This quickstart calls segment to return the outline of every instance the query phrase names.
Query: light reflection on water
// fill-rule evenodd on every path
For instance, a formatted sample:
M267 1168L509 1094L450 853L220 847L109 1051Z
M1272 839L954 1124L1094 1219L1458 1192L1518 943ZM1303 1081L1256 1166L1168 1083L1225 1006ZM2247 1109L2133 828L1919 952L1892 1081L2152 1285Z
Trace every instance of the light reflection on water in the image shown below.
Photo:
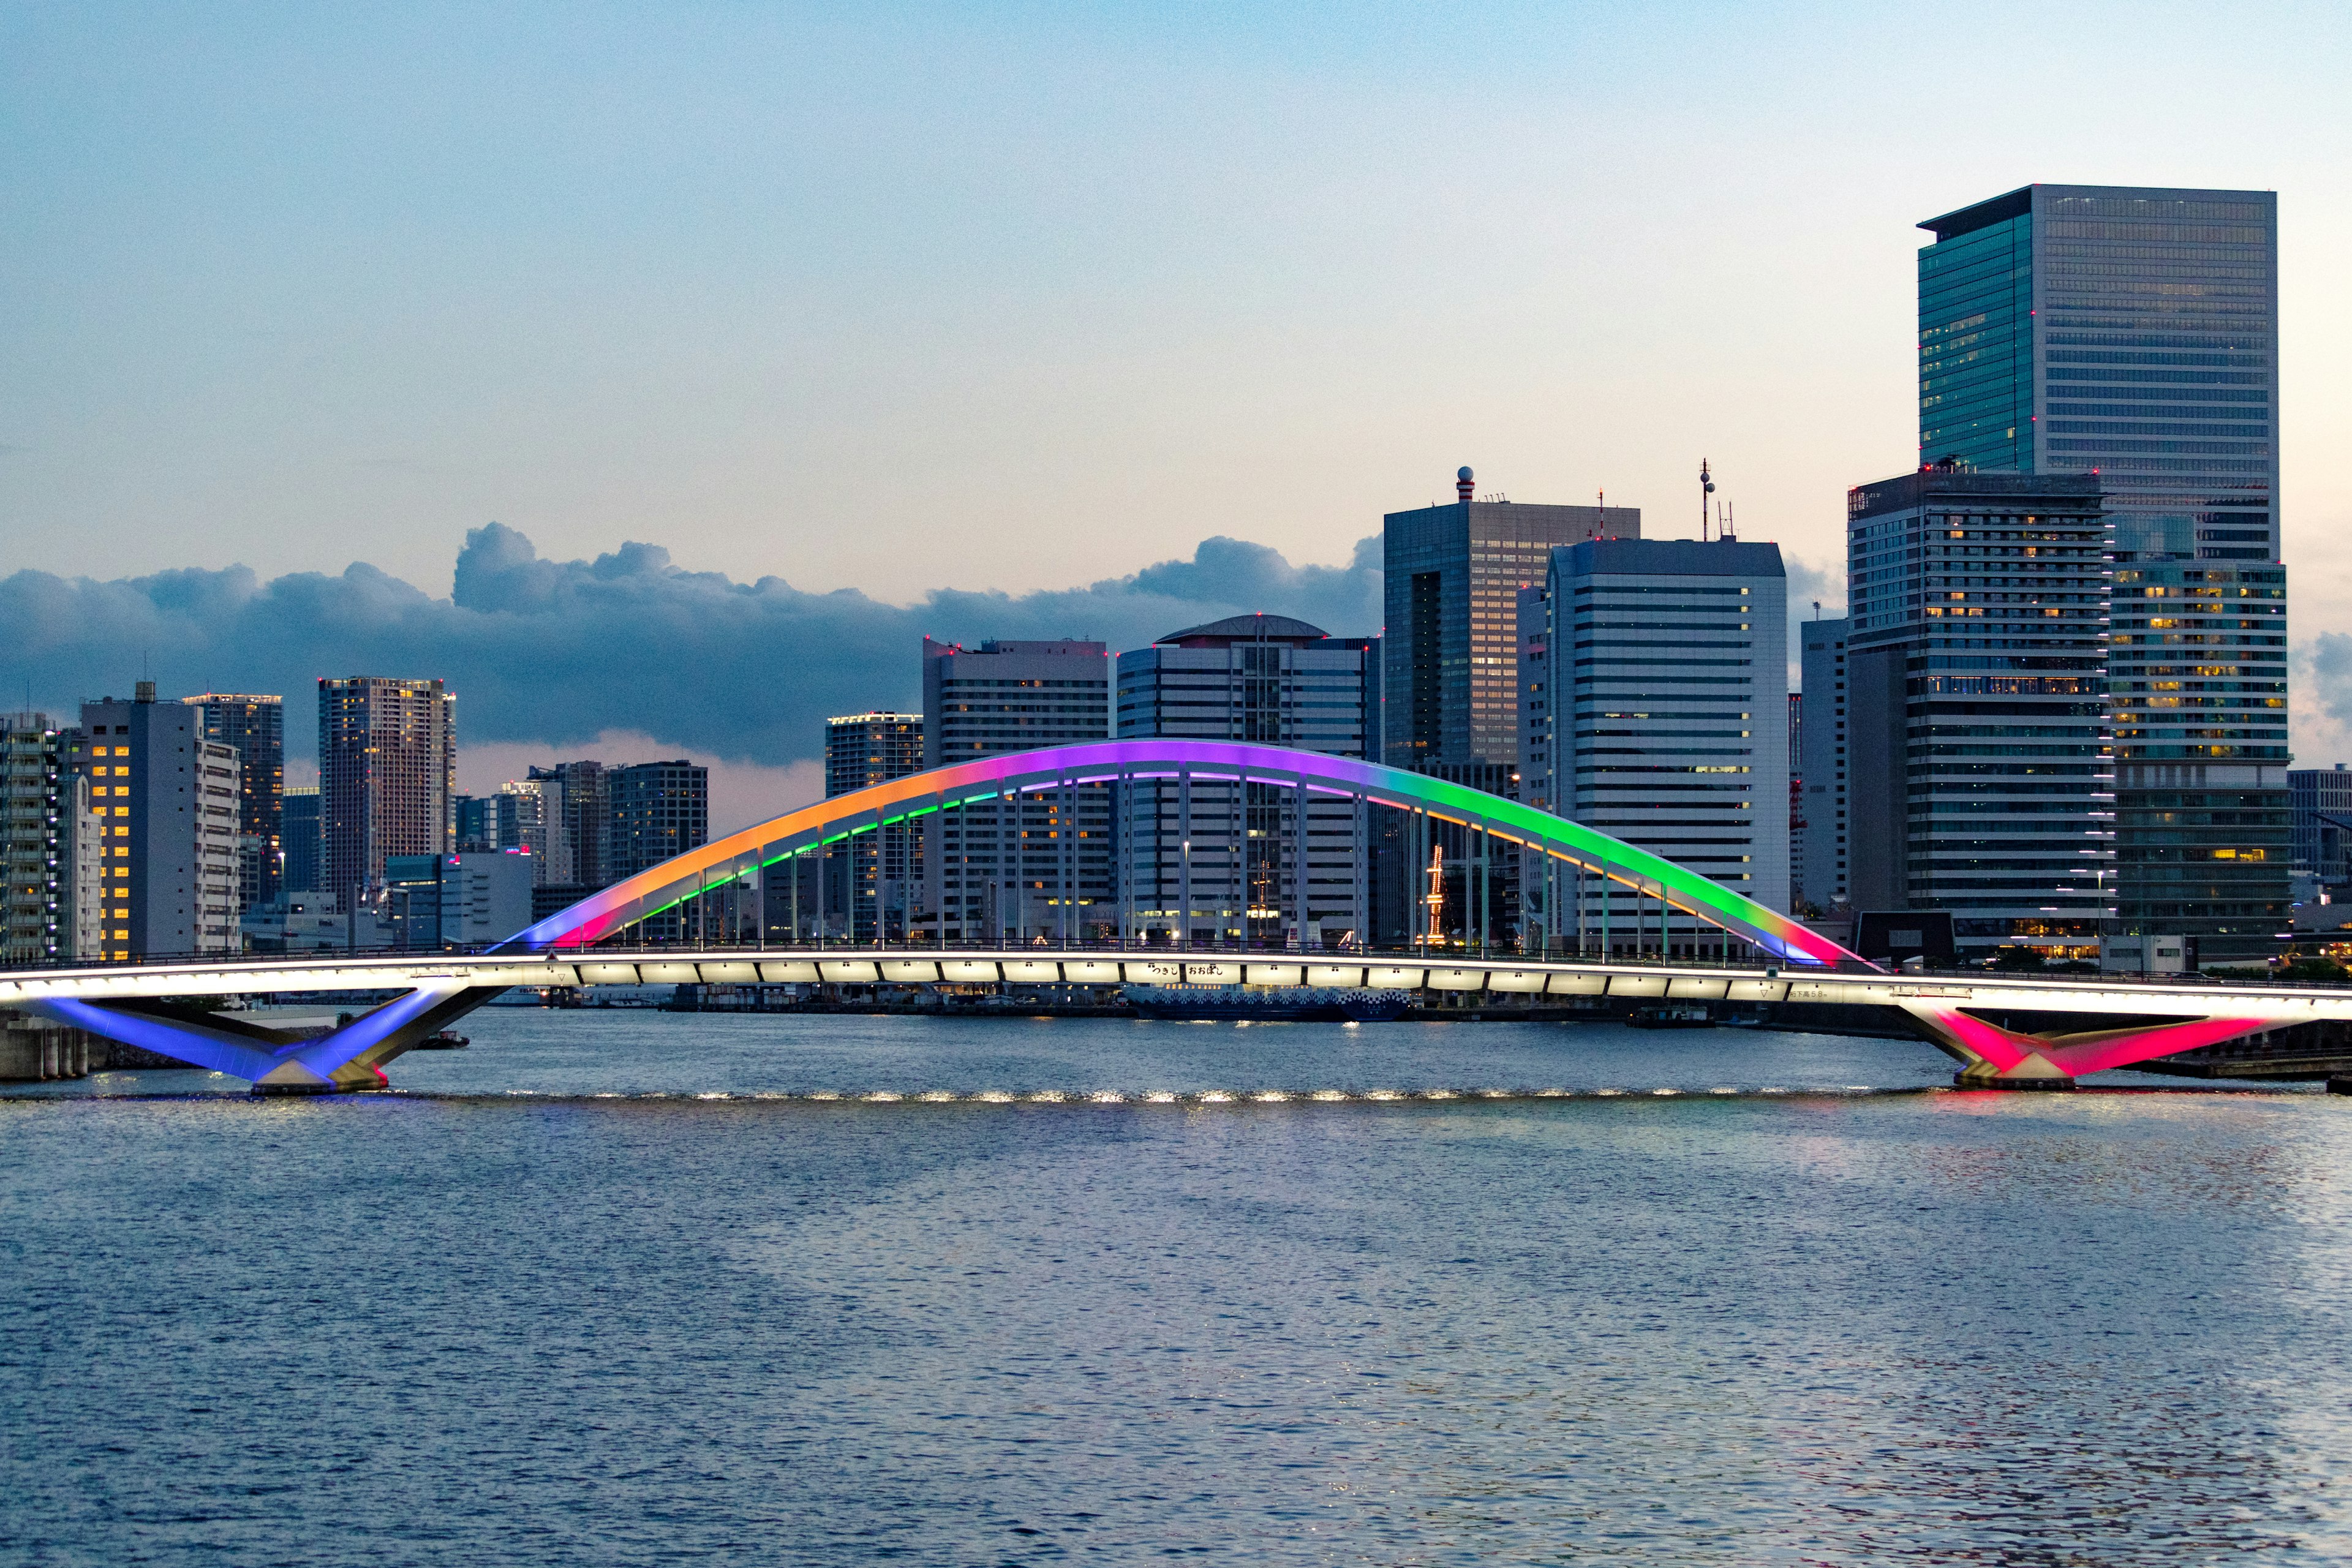
M719 1018L486 1011L467 1023L473 1048L394 1063L404 1094L307 1103L203 1093L203 1074L135 1075L0 1105L0 1561L559 1562L706 1555L785 1561L1041 1562L1176 1552L1216 1561L2177 1562L2345 1553L2344 1288L2352 1281L2352 1105L2304 1092L1949 1093L1949 1065L1922 1046L1816 1037L1492 1025L1192 1029L1089 1021Z

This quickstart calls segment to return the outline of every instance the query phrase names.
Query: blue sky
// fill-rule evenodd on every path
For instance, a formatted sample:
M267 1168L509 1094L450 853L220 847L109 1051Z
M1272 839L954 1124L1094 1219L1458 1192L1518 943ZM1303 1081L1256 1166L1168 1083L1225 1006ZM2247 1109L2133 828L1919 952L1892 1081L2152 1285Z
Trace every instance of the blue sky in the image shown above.
M1687 532L1697 458L1710 458L1747 533L1824 567L1837 559L1843 489L1914 460L1912 265L1918 219L2034 179L2275 187L2282 195L2287 542L2299 637L2352 631L2334 458L2352 431L2352 308L2340 287L2352 122L2341 105L2352 15L2344 5L1741 6L802 6L710 5L474 7L15 5L0 10L0 538L6 567L108 580L181 568L339 573L357 560L441 597L468 531L498 520L562 561L655 543L679 567L912 606L939 588L1028 593L1118 578L1222 534L1339 567L1384 511L1437 498L1461 462L1514 499L1641 505L1651 533Z

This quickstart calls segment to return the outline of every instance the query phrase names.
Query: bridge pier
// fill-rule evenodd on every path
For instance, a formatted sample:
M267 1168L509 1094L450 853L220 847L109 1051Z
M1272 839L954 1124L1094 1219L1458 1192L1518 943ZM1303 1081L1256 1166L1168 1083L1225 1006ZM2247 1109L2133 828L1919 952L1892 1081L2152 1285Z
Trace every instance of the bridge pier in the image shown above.
M1959 1088L2005 1089L2062 1089L2074 1088L2079 1076L2214 1044L2274 1026L2274 1020L2259 1017L2217 1016L2145 1021L2129 1026L2043 1036L2005 1027L1956 1007L1905 999L1898 1004L1931 1042L1965 1064L1954 1081Z
M1954 1087L1969 1089L2033 1091L2064 1091L2077 1089L2077 1079L2042 1054L2032 1051L2020 1062L2005 1069L1996 1068L1993 1063L1980 1059L1954 1075Z

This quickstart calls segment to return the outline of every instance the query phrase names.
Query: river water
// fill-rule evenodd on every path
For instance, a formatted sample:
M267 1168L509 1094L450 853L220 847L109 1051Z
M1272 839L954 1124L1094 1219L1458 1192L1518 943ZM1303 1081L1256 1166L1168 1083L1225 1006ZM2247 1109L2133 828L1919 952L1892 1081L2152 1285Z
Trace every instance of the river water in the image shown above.
M1643 1034L1614 1025L1197 1026L1081 1020L744 1017L487 1009L467 1021L471 1049L400 1059L394 1095L258 1102L207 1074L118 1074L0 1099L0 1563L2164 1563L2352 1556L2352 1380L2344 1330L2352 1248L2352 1100L2135 1078L2070 1096L1953 1093L1945 1059L1906 1043L1727 1030Z

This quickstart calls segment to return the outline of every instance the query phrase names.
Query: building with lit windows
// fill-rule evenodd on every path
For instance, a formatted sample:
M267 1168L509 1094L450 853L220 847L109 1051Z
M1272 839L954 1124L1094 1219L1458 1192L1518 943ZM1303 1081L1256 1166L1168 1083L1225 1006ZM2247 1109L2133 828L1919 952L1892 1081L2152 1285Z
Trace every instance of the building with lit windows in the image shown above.
M1116 923L1110 839L1112 816L1109 786L1090 783L1067 791L1037 790L1013 803L998 801L959 806L937 816L936 836L926 823L923 896L911 919L933 937L982 942L1014 942L1085 936ZM1110 738L1110 665L1108 646L1089 640L987 641L971 649L925 637L923 647L925 769L998 753ZM769 919L776 920L776 898L771 891Z
M383 882L385 861L390 855L437 856L447 852L454 837L455 761L455 697L440 681L359 677L319 680L319 753L323 890L344 900L344 908Z
M593 889L609 885L620 876L612 869L612 805L607 765L596 760L580 760L546 766L531 765L520 785L509 784L509 789L538 785L542 799L547 841L544 849L534 847L534 853L542 858L541 886L573 886Z
M2285 573L2280 563L2276 203L2274 192L2033 184L1922 223L1937 238L1918 253L1921 460L2050 476L2095 476L2114 522L2115 608L2108 672L2116 723L2117 927L2125 933L2195 935L2201 963L2265 957L2287 921L2289 841Z
M1789 905L1787 637L1784 566L1777 544L1732 541L1598 540L1554 550L1550 558L1549 664L1553 718L1550 782L1559 814L1664 857L1776 910ZM1572 952L1718 953L1722 933L1688 916L1643 906L1621 886L1551 866L1549 938Z
M242 947L237 846L241 826L239 763L234 748L205 739L200 711L177 702L158 704L152 683L142 681L130 703L109 698L83 703L77 767L88 782L91 829L90 885L75 895L90 900L96 951L77 955L120 962L235 952Z
M608 768L603 772L611 808L609 873L613 881L622 880L709 842L709 769L681 758ZM686 905L648 917L640 926L644 942L656 942L718 938L722 928L714 918L722 912L730 921L739 910L731 889L723 900L692 900Z
M1147 940L1210 942L1254 939L1272 945L1305 947L1358 940L1370 895L1359 858L1365 824L1353 800L1260 783L1172 779L1132 782L1120 810L1119 870L1122 919L1131 916L1133 933ZM1366 675L1377 669L1378 638L1337 638L1295 617L1251 614L1185 628L1118 658L1116 703L1118 736L1241 741L1360 758L1366 756L1377 715Z
M182 699L184 704L199 710L205 739L229 746L238 753L240 769L239 883L241 907L250 910L277 900L282 889L282 831L285 742L283 698L276 695L210 693Z
M1423 772L1432 763L1498 766L1504 778L1462 779L1486 787L1517 772L1520 720L1518 595L1522 589L1545 582L1553 549L1590 539L1639 539L1642 517L1638 508L1515 503L1500 499L1473 500L1473 472L1465 467L1457 475L1455 502L1387 514L1383 521L1384 613L1382 689L1385 715L1380 761Z
M2029 945L2047 954L2091 958L2116 907L2114 756L2105 703L2109 530L2096 477L2030 475L1937 468L1854 489L1849 495L1849 618L1846 645L1851 902L1858 911L1948 910L1961 957L1984 959L2002 945Z
M827 849L824 874L833 881L826 907L842 912L845 929L861 941L873 940L878 932L894 941L906 935L908 905L919 895L921 823L900 822ZM826 796L835 796L923 771L923 726L921 714L873 711L828 719L825 735Z

